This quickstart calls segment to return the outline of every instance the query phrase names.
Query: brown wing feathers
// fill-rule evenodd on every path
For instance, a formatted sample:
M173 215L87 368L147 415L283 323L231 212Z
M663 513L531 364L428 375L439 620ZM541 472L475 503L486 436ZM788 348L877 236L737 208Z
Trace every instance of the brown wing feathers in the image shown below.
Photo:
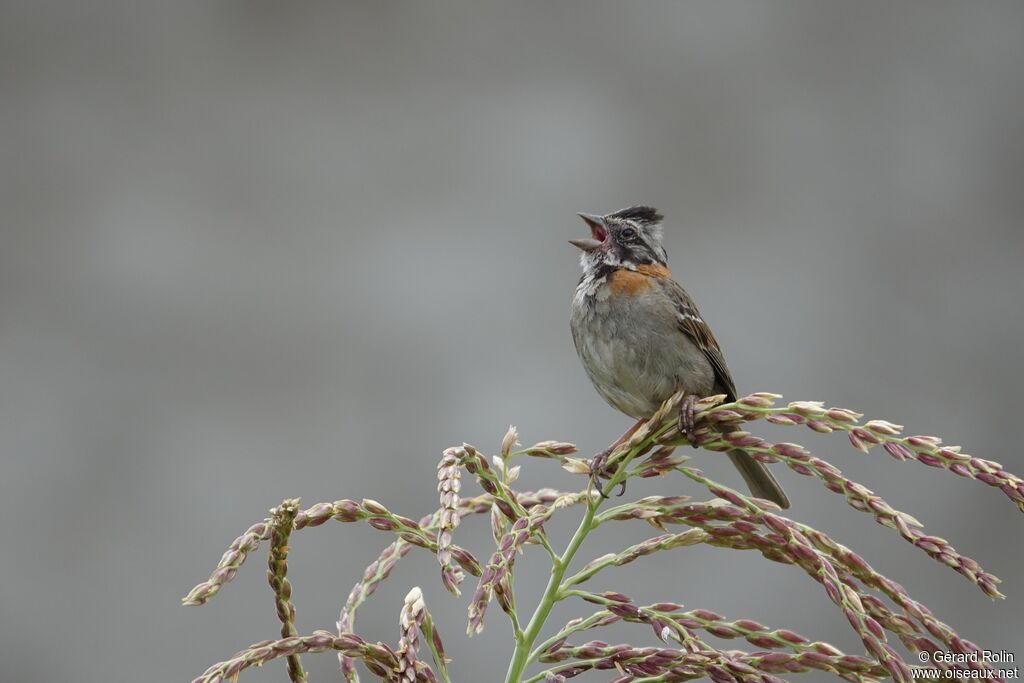
M736 388L718 343L710 328L703 320L693 301L681 286L673 282L672 292L676 297L680 329L691 338L704 353L714 370L718 381L727 395L727 401L736 400Z

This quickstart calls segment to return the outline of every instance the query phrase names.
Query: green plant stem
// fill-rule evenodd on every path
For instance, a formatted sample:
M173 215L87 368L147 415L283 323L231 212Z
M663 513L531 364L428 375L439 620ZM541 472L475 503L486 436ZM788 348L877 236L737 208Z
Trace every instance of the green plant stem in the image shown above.
M546 550L553 562L558 560L559 556L552 546L545 532L542 530L536 536L544 549Z
M535 610L521 638L517 639L516 647L509 665L505 683L520 683L523 672L530 661L530 656L533 646L554 606L563 596L561 593L562 583L569 566L588 535L595 527L595 515L605 496L599 496L588 501L584 516L562 555L554 560L550 577L541 600ZM634 447L627 454L613 476L601 490L606 495L615 489L627 475L627 466L639 451L640 447Z
M425 637L424 639L429 648L441 679L442 683L451 683L450 677L447 667L447 660L444 652L438 648L438 643L435 639L435 627L432 619L428 612L421 629Z
M580 621L580 622L570 627L561 630L536 647L529 655L528 662L534 661L552 645L561 639L565 638L574 633L591 628L602 619L612 614L606 610L601 610Z
M592 528L593 519L598 503L589 503L585 514L562 556L553 565L551 575L542 598L528 624L522 639L518 641L506 677L506 683L518 683L527 663L532 646L557 600L562 581L568 566Z
M515 602L514 585L514 572L509 572L509 597L511 601L511 609L508 614L516 640L520 640L523 636L523 631L521 627Z

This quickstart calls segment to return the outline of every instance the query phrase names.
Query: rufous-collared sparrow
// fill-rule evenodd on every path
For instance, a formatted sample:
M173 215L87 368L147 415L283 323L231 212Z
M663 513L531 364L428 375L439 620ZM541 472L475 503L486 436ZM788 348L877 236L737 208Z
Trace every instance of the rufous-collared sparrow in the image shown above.
M662 217L653 207L635 206L602 216L579 213L591 230L591 238L569 240L582 251L583 274L573 296L571 326L576 349L589 378L601 396L613 407L638 421L615 444L622 443L673 394L682 390L686 395L680 407L679 428L684 435L693 435L696 399L722 393L731 401L737 397L734 383L718 343L688 293L672 279L662 241ZM743 451L734 450L727 453L755 496L768 499L785 508L790 505L785 493L766 467ZM591 476L600 477L611 448L594 458Z

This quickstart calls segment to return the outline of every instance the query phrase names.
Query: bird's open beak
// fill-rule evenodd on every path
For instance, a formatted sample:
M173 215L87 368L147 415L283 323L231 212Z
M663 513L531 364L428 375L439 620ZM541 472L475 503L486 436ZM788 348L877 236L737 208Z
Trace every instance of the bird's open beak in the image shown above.
M590 229L592 234L592 238L569 239L569 243L586 252L594 251L602 246L608 234L603 217L591 214L583 213L577 214L586 222Z

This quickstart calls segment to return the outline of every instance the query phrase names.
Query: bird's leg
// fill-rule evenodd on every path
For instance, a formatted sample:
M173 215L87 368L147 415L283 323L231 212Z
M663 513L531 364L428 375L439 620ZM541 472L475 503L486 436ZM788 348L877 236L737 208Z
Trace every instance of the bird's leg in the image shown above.
M626 441L645 423L646 419L640 419L627 430L611 445L596 455L592 460L590 464L590 479L591 483L594 487L604 498L609 498L602 492L601 481L602 478L607 478L608 474L605 471L605 463L613 451ZM618 495L623 495L625 491L625 482L623 481Z
M692 447L697 448L697 441L694 433L695 423L695 406L698 400L697 396L693 394L687 394L683 399L680 405L679 412L679 432L686 437Z
M613 450L615 446L614 445L605 449L593 457L590 464L590 482L594 489L598 491L603 498L607 499L609 497L603 493L601 486L605 463Z

